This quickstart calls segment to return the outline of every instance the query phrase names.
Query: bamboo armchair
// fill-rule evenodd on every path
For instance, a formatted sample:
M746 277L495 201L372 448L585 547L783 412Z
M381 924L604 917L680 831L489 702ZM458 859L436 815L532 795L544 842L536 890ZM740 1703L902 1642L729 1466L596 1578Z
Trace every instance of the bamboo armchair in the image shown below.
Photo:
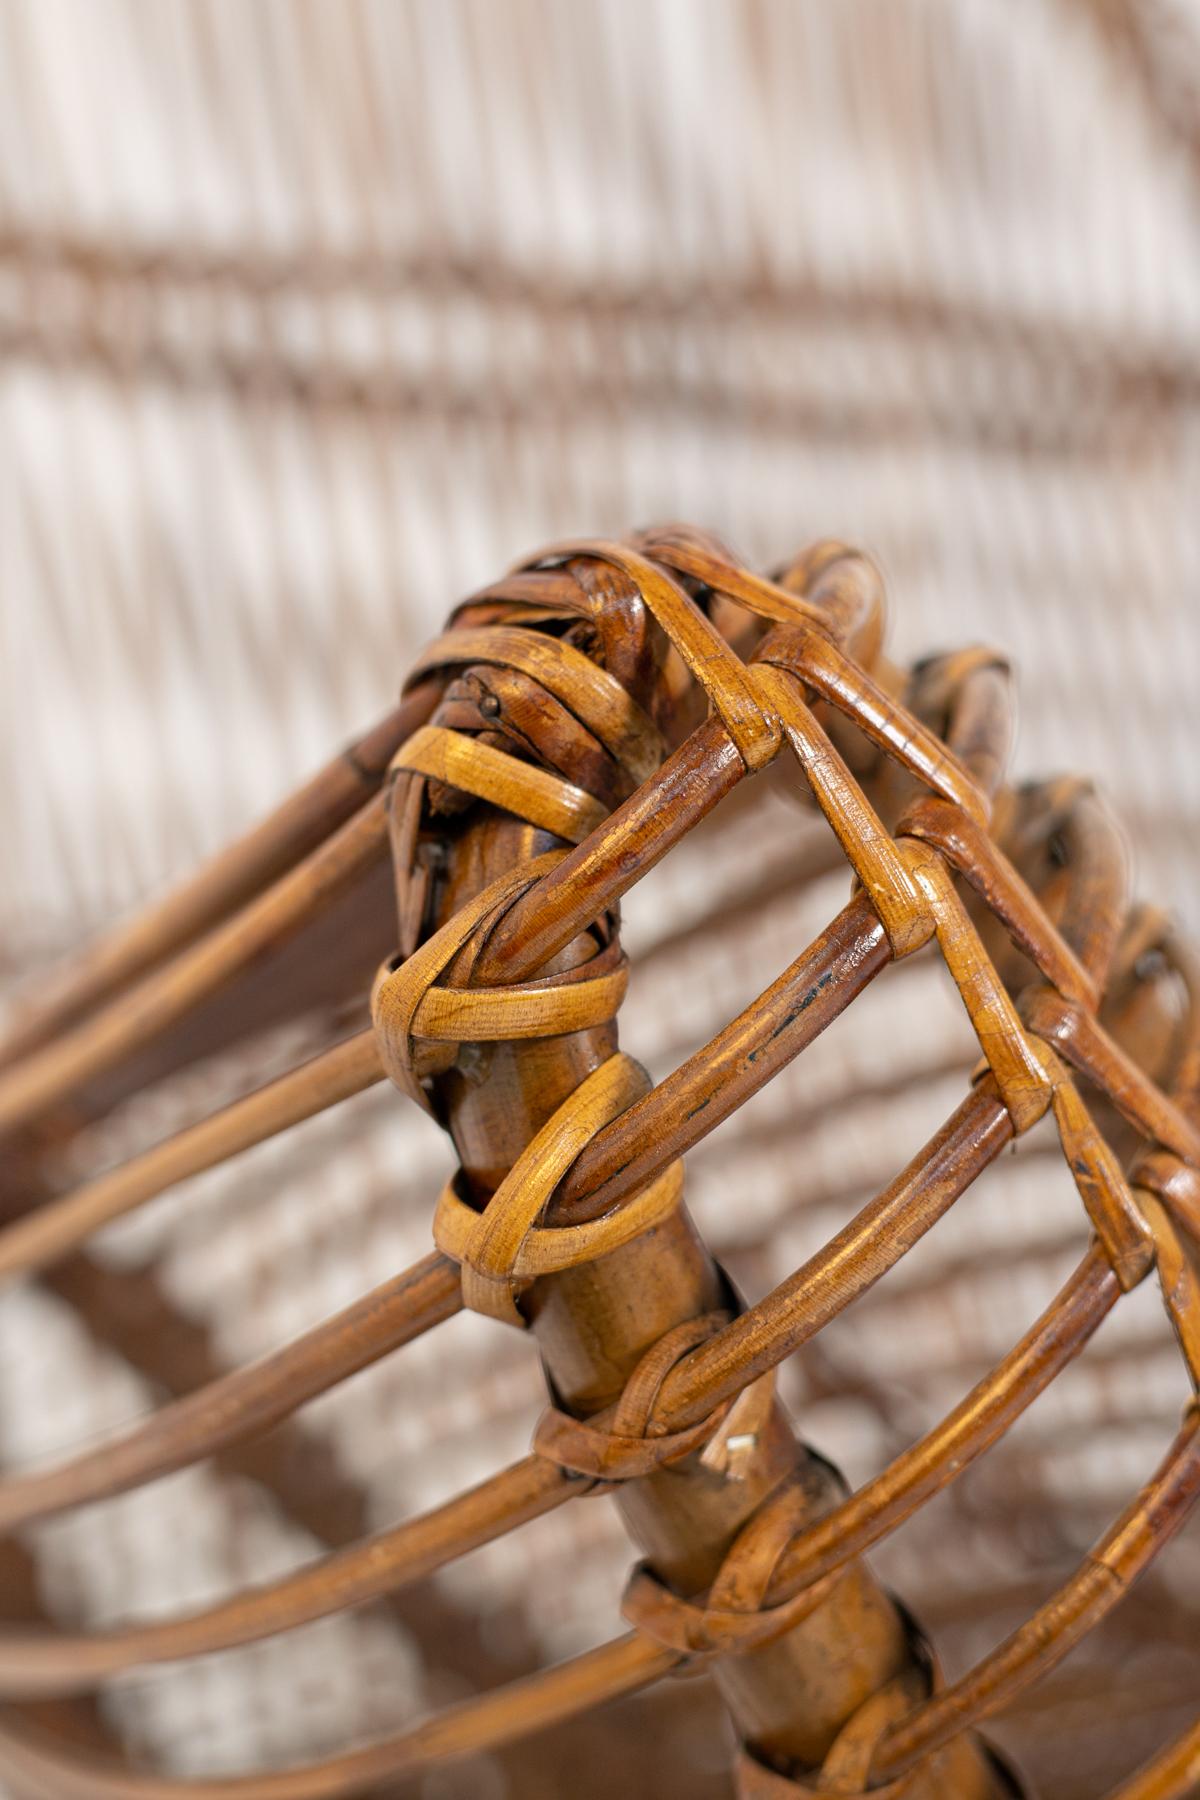
M1121 842L1086 783L1004 786L1013 710L1008 668L993 652L966 650L900 672L882 656L883 594L873 564L840 544L819 544L769 580L744 569L706 533L672 528L548 549L461 605L415 666L400 707L184 890L93 949L29 1010L0 1055L0 1130L9 1149L0 1276L47 1269L98 1229L185 1179L387 1078L447 1128L460 1166L430 1210L434 1248L424 1259L269 1357L174 1400L115 1439L0 1482L3 1532L132 1488L265 1431L308 1401L467 1307L537 1338L550 1392L527 1456L419 1518L189 1615L89 1632L0 1625L0 1778L29 1795L261 1799L361 1794L439 1761L522 1736L671 1675L711 1668L738 1732L737 1790L745 1799L830 1794L961 1800L1032 1792L975 1730L1098 1625L1183 1522L1200 1490L1200 1409L1190 1404L1168 1456L1064 1586L974 1668L948 1682L920 1628L860 1558L993 1445L1080 1351L1125 1292L1156 1279L1194 1388L1200 1377L1200 976L1166 919L1129 901ZM571 1500L610 1494L642 1554L624 1593L625 1635L529 1679L449 1707L413 1729L307 1766L211 1782L147 1774L57 1732L44 1703L91 1690L129 1670L253 1642L389 1592ZM807 1046L886 968L929 947L943 958L977 1036L982 1061L956 1112L895 1180L787 1280L747 1305L704 1247L684 1205L684 1155ZM1081 1203L1079 1266L1013 1350L935 1426L856 1492L799 1440L775 1393L775 1370L903 1257L1012 1141L1050 1115ZM772 770L823 812L853 872L852 896L823 933L746 1009L656 1087L617 1042L616 1017L629 977L619 931L619 899L747 777ZM116 1168L63 1193L45 1189L45 1150L157 1073L322 997L364 998L375 961L380 882L391 865L395 947L370 984L370 1019L307 1062ZM1200 1724L1119 1789L1121 1800L1179 1800L1200 1784Z

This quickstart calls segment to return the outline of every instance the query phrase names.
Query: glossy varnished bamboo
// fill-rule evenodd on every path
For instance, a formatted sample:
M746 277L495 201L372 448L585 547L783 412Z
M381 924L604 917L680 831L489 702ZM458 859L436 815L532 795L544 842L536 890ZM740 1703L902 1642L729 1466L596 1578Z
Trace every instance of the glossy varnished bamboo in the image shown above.
M885 1787L908 1800L969 1800L1013 1791L973 1728L1068 1653L1182 1525L1200 1489L1200 1429L1192 1407L1165 1462L1062 1589L970 1672L932 1688L921 1642L857 1558L984 1453L1082 1348L1125 1291L1155 1272L1186 1366L1200 1385L1200 1291L1193 1240L1200 1211L1200 981L1186 946L1129 902L1122 840L1088 784L1064 779L1010 793L1001 786L1012 730L1012 686L1002 659L978 650L932 659L907 679L880 658L881 587L869 562L835 544L817 545L769 581L737 566L714 538L674 527L629 541L555 546L460 607L398 710L187 888L82 959L75 979L46 994L0 1057L0 1129L35 1170L38 1147L161 1070L251 1026L281 948L313 944L331 967L273 979L293 1011L336 993L338 908L366 905L367 945L381 932L377 889L389 845L395 862L399 946L410 956L497 881L516 897L453 945L438 986L425 985L397 1045L377 1025L68 1193L19 1179L4 1199L0 1278L52 1270L98 1227L388 1074L447 1123L462 1165L453 1205L485 1207L558 1108L617 1081L622 1105L585 1109L541 1204L543 1249L592 1232L599 1247L512 1291L440 1251L252 1367L220 1377L63 1463L0 1480L0 1530L9 1531L236 1446L470 1302L534 1329L558 1407L604 1433L642 1360L684 1328L687 1345L659 1378L647 1432L694 1435L697 1447L614 1487L616 1502L657 1583L702 1607L741 1529L790 1492L793 1522L759 1603L791 1621L753 1649L717 1636L706 1651L749 1754L739 1764L744 1796ZM797 1272L747 1308L732 1295L683 1208L661 1207L639 1236L615 1227L671 1180L674 1163L802 1050L890 964L930 943L945 960L990 1068L911 1164ZM1012 1140L1050 1111L1080 1192L1082 1261L1023 1339L944 1418L854 1494L801 1446L769 1389L772 1371L900 1260ZM847 907L769 988L656 1088L615 1055L619 898L741 782L777 759L826 817L857 878ZM74 1634L16 1624L0 1630L0 1696L66 1695L144 1664L249 1643L394 1590L594 1487L555 1460L563 1412L539 1424L530 1455L441 1506L269 1583L183 1616ZM300 1769L212 1784L142 1775L0 1717L0 1775L29 1794L172 1800L218 1792L248 1800L359 1793L387 1778L504 1741L665 1675L685 1662L636 1610L637 1634L360 1750ZM1192 1732L1122 1787L1114 1800L1182 1800L1197 1773ZM1087 1078L1137 1148L1127 1177L1079 1100L1072 1072ZM1139 972L1151 947L1187 996L1181 1021ZM879 758L864 786L853 776L866 742ZM461 1067L455 1039L479 1033Z
M315 850L378 788L392 755L436 704L437 688L427 683L409 696L240 839L216 855L181 886L70 959L55 981L30 1000L0 1048L0 1068L11 1066L51 1041L234 913Z
M583 1417L604 1413L643 1353L666 1331L720 1305L724 1294L718 1272L683 1213L602 1260L537 1283L526 1307L559 1402ZM861 1566L847 1568L835 1593L796 1629L759 1650L716 1663L716 1674L742 1733L762 1754L804 1767L819 1763L840 1729L876 1689L895 1677L912 1654L900 1616ZM737 1532L785 1475L804 1483L814 1516L838 1499L836 1479L820 1459L806 1460L782 1412L774 1405L734 1480L696 1458L618 1489L617 1500L633 1536L661 1577L687 1595L704 1591ZM488 1192L554 1110L615 1048L608 1029L540 1043L498 1045L468 1083L449 1073L440 1098L468 1182ZM672 834L673 816L658 810L642 813L619 861L574 852L562 865L586 886L587 902L551 903L552 929L539 911L530 930L535 948L520 941L519 922L492 939L491 972L507 957L506 978L518 979L553 969L534 959L543 953L576 961L590 949L574 935L657 857ZM490 880L537 853L539 840L531 828L484 817L453 843L439 906L447 918ZM706 1095L709 1100L729 1074L742 1070L743 1093L758 1082L746 1058L748 1037L780 1042L779 1063L787 1058L786 1033L822 990L792 976L785 978L725 1036ZM879 931L860 910L820 952L832 963L850 947L850 968L870 977ZM965 1746L955 1774L960 1800L1002 1792L989 1759ZM672 1097L669 1155L689 1130L675 1090ZM837 1649L849 1639L858 1647L849 1661ZM410 912L401 869L400 913ZM646 1146L645 1119L630 1138ZM646 1177L644 1167L629 1176L630 1187Z

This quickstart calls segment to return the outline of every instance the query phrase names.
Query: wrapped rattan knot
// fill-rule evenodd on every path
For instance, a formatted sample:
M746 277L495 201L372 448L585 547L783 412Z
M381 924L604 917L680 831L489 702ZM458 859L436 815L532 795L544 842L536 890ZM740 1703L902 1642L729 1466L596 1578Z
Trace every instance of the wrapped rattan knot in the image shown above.
M1111 1267L1126 1291L1139 1284L1154 1262L1154 1242L1151 1228L1113 1152L1102 1135L1058 1056L1047 1044L1035 1039L1033 1045L1051 1088L1053 1113L1061 1145L1081 1200Z
M987 957L942 857L926 845L912 839L901 841L900 850L933 916L939 947L962 998L1003 1103L1019 1136L1039 1121L1051 1104L1053 1085L1037 1049L1031 1041L1014 1004L991 961Z
M905 1721L944 1693L945 1683L940 1659L919 1626L905 1611L901 1613L911 1655L905 1669L866 1698L845 1720L817 1769L804 1774L784 1774L760 1761L750 1746L743 1743L735 1767L736 1800L820 1800L820 1796L840 1796L842 1800L919 1800L931 1794L957 1795L969 1772L961 1741L954 1741L893 1774L887 1770L888 1739ZM990 1745L985 1753L1000 1789L1006 1794L1020 1791ZM874 1774L877 1763L883 1765L882 1774Z
M586 1475L605 1485L642 1477L710 1443L738 1402L726 1401L691 1426L672 1431L653 1420L654 1407L665 1378L687 1354L727 1324L729 1315L719 1310L682 1323L657 1340L634 1367L606 1426L575 1418L555 1406L544 1411L532 1439L535 1453L573 1473Z
M839 1796L843 1800L914 1800L918 1792L928 1792L928 1768L917 1767L882 1785L869 1785L871 1764L877 1745L888 1727L904 1715L919 1696L914 1690L916 1685L911 1670L873 1694L852 1716L838 1736L813 1779L785 1777L767 1768L745 1750L736 1768L737 1800L815 1800L821 1796Z
M1140 1197L1151 1235L1152 1254L1167 1313L1175 1332L1194 1391L1200 1394L1200 1266L1194 1252L1180 1239L1170 1212L1154 1194L1143 1190Z
M382 1060L392 1081L430 1111L417 1058L417 1040L447 1043L501 1041L555 1036L604 1024L616 1015L628 983L626 959L615 944L578 968L536 980L496 988L457 988L438 985L439 977L476 936L485 936L506 909L562 859L563 852L556 849L499 878L459 910L440 930L397 966L385 965L377 975L372 994L372 1015Z
M619 681L568 641L509 624L470 625L464 623L433 641L421 654L409 678L408 687L417 686L431 674L465 667L506 669L530 679L571 710L637 786L651 776L668 754L660 731ZM404 750L411 752L412 739Z
M428 725L413 734L393 759L392 770L417 773L509 810L570 843L578 843L607 816L607 808L590 793L567 780L466 733L438 725Z
M843 1576L838 1570L772 1606L763 1604L772 1578L789 1543L811 1516L813 1502L800 1484L789 1477L758 1507L736 1536L702 1604L679 1597L644 1563L636 1565L623 1596L622 1611L627 1620L658 1643L689 1662L751 1650L774 1640L811 1612Z
M743 1748L735 1770L737 1800L818 1800L822 1796L839 1796L843 1800L917 1800L918 1795L930 1792L930 1776L938 1772L945 1781L948 1770L933 1771L927 1763L915 1767L880 1785L871 1780L871 1767L877 1749L887 1730L907 1713L924 1695L918 1671L910 1669L870 1696L845 1724L817 1772L810 1777L788 1777L770 1769ZM934 1667L934 1687L940 1686L940 1672Z
M1064 1050L1076 1041L1093 1011L1082 999L1058 992L1051 984L1039 984L1020 996L1020 1010L1028 1028L1046 1042Z
M547 548L523 566L532 569L546 569L573 557L589 557L618 569L634 581L645 606L662 627L723 724L747 771L758 771L774 758L782 741L782 726L772 707L766 706L750 671L707 616L665 566L666 558L653 561L639 550L618 542L590 540ZM776 617L805 618L812 610L782 589L776 589ZM744 579L744 573L716 558L727 579ZM684 550L679 544L673 553L677 567ZM766 592L773 584L757 583Z
M1176 1220L1200 1245L1200 1169L1174 1153L1163 1150L1153 1150L1136 1159L1130 1178L1136 1185L1157 1197Z
M536 1227L556 1187L593 1135L649 1089L648 1077L634 1060L618 1052L601 1065L565 1100L528 1145L480 1214L472 1211L458 1195L453 1182L444 1189L434 1216L434 1236L440 1250L461 1263L463 1300L468 1307L524 1329L526 1322L516 1306L516 1290L535 1275L590 1262L652 1228L677 1207L682 1191L682 1170L677 1163L623 1207L577 1226L539 1232Z
M769 659L772 645L806 641L798 633L774 634L766 640L761 655L749 670L756 691L780 721L783 732L817 802L825 810L886 933L894 955L901 958L924 946L934 932L934 919L902 855L871 807L862 800L846 763L803 698L794 678L797 669L808 666L803 654L777 666Z

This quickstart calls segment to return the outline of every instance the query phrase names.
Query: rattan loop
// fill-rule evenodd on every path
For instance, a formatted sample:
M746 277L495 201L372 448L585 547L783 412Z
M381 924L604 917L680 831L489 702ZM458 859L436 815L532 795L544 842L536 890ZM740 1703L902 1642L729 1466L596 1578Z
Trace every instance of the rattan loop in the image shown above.
M727 1401L694 1425L672 1433L652 1425L652 1413L661 1385L673 1367L691 1350L711 1337L729 1321L727 1312L713 1312L685 1322L663 1335L643 1356L628 1379L607 1427L572 1417L556 1407L545 1410L535 1429L533 1451L571 1472L586 1475L605 1484L641 1477L706 1445L714 1437L735 1404Z
M948 969L957 986L1002 1099L1018 1135L1028 1130L1044 1115L1052 1100L1052 1085L1029 1038L1014 1005L982 945L940 854L911 838L902 842L901 850L917 884L924 895L935 919L938 942Z
M912 1704L910 1685L901 1676L870 1697L849 1720L828 1753L819 1772L811 1778L787 1777L762 1765L748 1749L743 1748L735 1770L737 1800L817 1800L821 1797L838 1796L842 1800L907 1800L924 1789L927 1770L920 1765L885 1784L868 1786L871 1760L880 1737Z
M644 1071L631 1058L619 1053L609 1058L569 1096L531 1141L475 1220L461 1247L462 1291L466 1306L524 1329L526 1324L516 1305L517 1267L525 1245L558 1184L589 1139L647 1090L649 1083ZM620 1212L593 1222L597 1229L606 1223L609 1248L624 1240ZM606 1232L599 1228L587 1239L589 1258L603 1254ZM649 1210L651 1224L671 1209L659 1196ZM443 1229L454 1216L453 1207L442 1212Z
M1173 1153L1163 1150L1153 1150L1136 1159L1130 1175L1134 1184L1159 1198L1175 1220L1196 1242L1200 1244L1200 1170Z
M799 678L782 668L764 662L751 665L750 674L759 696L778 716L791 749L817 803L835 831L886 932L894 956L901 958L920 948L934 932L934 919L901 853L863 794L833 743L806 704Z
M1052 1085L1052 1108L1063 1151L1079 1194L1109 1262L1126 1292L1138 1284L1154 1263L1154 1242L1151 1229L1120 1167L1119 1162L1097 1128L1076 1087L1053 1050L1034 1039L1035 1049Z
M465 665L479 664L507 667L529 676L566 705L627 772L634 784L647 780L668 754L661 733L616 679L571 644L518 625L494 625L482 627L463 627L443 634L420 654L405 687L411 687L433 672Z
M371 999L372 1016L382 1060L391 1080L427 1111L433 1110L414 1066L414 1041L417 1016L438 978L478 930L489 928L500 913L560 861L565 853L556 849L519 868L509 871L474 897L397 968L385 964L376 977ZM470 1006L475 1004L483 1021L490 1017L494 999L493 990L478 990L481 999L474 1001L474 990L462 990L466 1010L458 1009L462 1040L471 1041ZM435 1001L435 1018L441 1016Z
M621 1610L628 1621L663 1646L690 1660L744 1652L772 1641L808 1615L844 1577L840 1569L773 1607L762 1604L776 1566L790 1540L811 1517L811 1501L800 1485L788 1479L761 1504L735 1538L702 1605L675 1595L645 1563L636 1565L625 1591Z
M662 627L722 721L747 770L761 769L775 757L783 738L780 723L771 711L764 709L745 665L681 585L660 565L626 545L602 540L590 540L545 549L526 566L543 567L573 556L590 556L619 568L635 582L646 606Z
M425 726L415 732L393 759L392 769L429 776L499 807L571 843L579 843L606 818L608 809L583 789L542 768L523 761L478 738L441 726Z
M650 1230L677 1209L683 1194L683 1163L678 1160L638 1195L597 1219L572 1226L545 1228L530 1225L508 1271L512 1281L528 1281L596 1260ZM433 1233L437 1248L460 1264L468 1258L482 1214L459 1196L456 1175L444 1186L435 1211Z

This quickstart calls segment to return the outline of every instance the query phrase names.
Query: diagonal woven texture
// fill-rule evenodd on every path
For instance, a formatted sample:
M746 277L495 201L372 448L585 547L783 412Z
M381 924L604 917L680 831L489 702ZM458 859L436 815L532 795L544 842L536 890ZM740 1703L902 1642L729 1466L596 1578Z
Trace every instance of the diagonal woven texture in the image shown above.
M24 1209L0 1237L2 1272L29 1275L76 1251L87 1235L179 1181L363 1091L386 1076L450 1130L461 1165L434 1210L435 1251L261 1363L201 1388L97 1449L0 1484L0 1523L10 1531L228 1449L464 1308L536 1338L551 1394L528 1456L381 1536L187 1615L78 1634L9 1628L0 1641L0 1681L11 1700L70 1694L139 1666L257 1641L383 1595L580 1497L609 1492L644 1554L621 1603L632 1633L360 1749L218 1784L137 1773L15 1711L0 1728L0 1769L35 1794L343 1795L506 1743L671 1675L709 1669L738 1731L738 1792L977 1796L1035 1792L974 1733L1100 1624L1185 1521L1200 1488L1200 1412L1191 1398L1166 1456L1064 1582L1015 1631L951 1682L924 1634L857 1558L963 1473L1070 1364L1122 1297L1156 1283L1193 1392L1200 1375L1200 1019L1193 961L1161 914L1129 904L1123 845L1086 782L1004 786L1013 711L1007 665L986 650L947 654L901 672L882 658L882 587L869 560L824 542L767 580L740 566L716 538L680 527L545 551L459 607L415 670L401 707L193 884L85 957L17 1026L0 1075L0 1124L29 1160ZM712 1259L684 1205L681 1159L812 1043L887 968L925 952L943 961L982 1056L963 1100L900 1174L802 1265L748 1306ZM1074 1190L1079 1262L1019 1343L936 1423L850 1495L828 1461L801 1445L775 1392L775 1369L911 1252L1015 1139L1051 1131ZM780 782L817 807L855 877L851 899L758 999L657 1084L616 1045L615 1019L630 976L619 939L618 902L750 777ZM305 1016L332 990L352 1006L379 918L361 911L389 846L400 943L371 986L371 1025L97 1179L39 1201L40 1165L90 1115L208 1042ZM1186 1795L1196 1783L1200 1728L1194 1726L1117 1791L1126 1800Z

